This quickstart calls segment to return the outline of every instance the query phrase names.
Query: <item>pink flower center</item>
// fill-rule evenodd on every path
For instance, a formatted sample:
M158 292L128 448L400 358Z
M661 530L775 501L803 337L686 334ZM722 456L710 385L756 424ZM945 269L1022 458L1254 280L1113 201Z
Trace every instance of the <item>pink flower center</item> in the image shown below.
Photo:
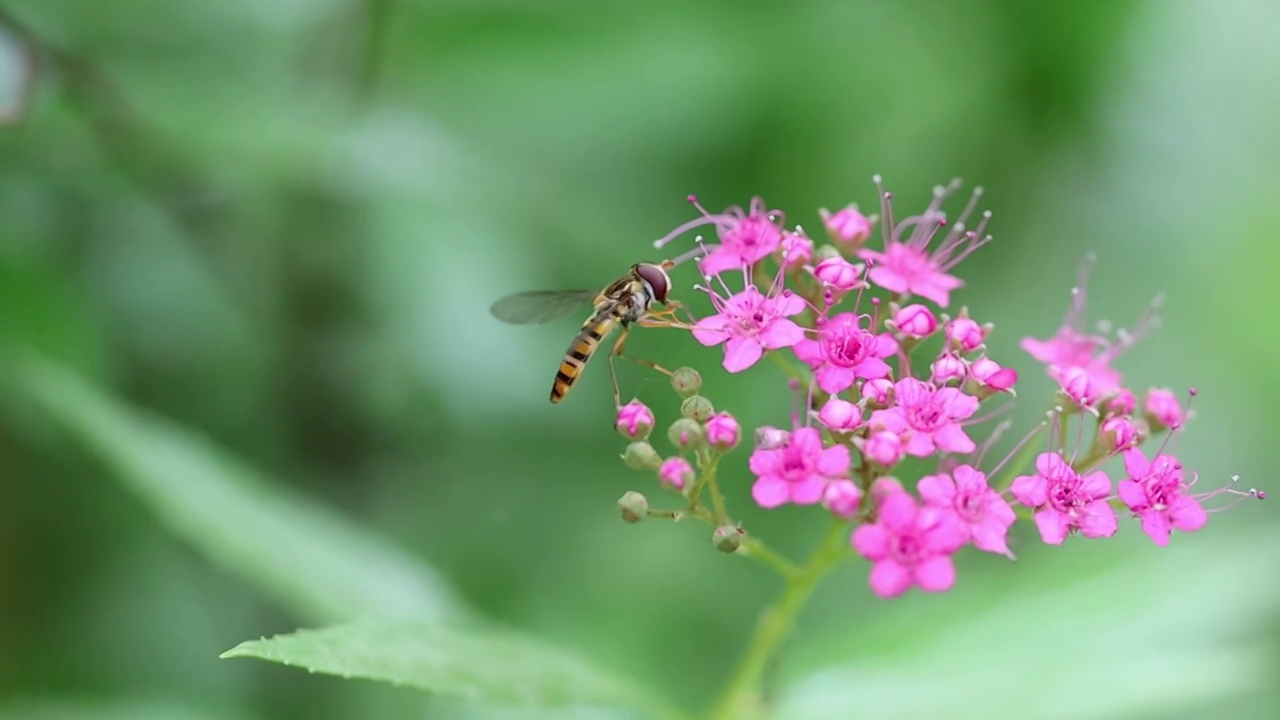
M983 520L986 514L987 501L984 493L978 493L959 490L955 498L954 506L957 513L962 519L971 524L975 524Z
M781 241L781 235L777 227L765 217L747 216L735 227L726 233L722 240L727 245L739 250L752 250L759 246L771 247Z
M805 480L812 474L810 458L801 450L793 446L789 446L784 450L781 474L787 482L799 482Z
M1086 499L1081 490L1081 482L1079 477L1073 473L1056 477L1047 478L1050 486L1048 496L1048 502L1054 509L1074 517L1077 510L1085 505Z
M918 248L902 243L892 243L886 249L886 263L892 266L894 272L910 279L927 279L939 271L936 264L924 248Z
M903 565L912 566L918 563L923 553L923 546L918 537L914 534L899 535L895 536L889 545L889 554L892 559Z
M871 346L871 337L869 332L860 328L846 326L824 334L823 348L826 359L833 364L845 367L852 367L865 359Z
M921 432L935 432L950 422L951 418L949 410L936 394L932 394L917 402L907 405L904 409L906 419L909 425L914 429Z

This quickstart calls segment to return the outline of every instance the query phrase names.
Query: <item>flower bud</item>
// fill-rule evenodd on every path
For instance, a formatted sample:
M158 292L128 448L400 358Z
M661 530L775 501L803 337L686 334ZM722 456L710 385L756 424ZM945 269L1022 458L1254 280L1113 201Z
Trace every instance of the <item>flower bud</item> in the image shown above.
M945 334L950 347L958 349L964 352L970 352L978 348L985 342L988 331L981 326L977 322L966 316L960 316L949 321L945 327Z
M647 517L648 503L644 495L634 491L627 491L617 502L617 506L624 521L630 523L636 523Z
M681 418L671 425L668 431L668 440L680 450L691 449L699 445L704 440L704 431L702 425L695 420L688 418Z
M800 267L812 261L814 252L814 242L804 235L797 232L784 232L782 238L779 255L780 262L787 267Z
M1115 450L1127 448L1135 444L1139 437L1137 428L1128 417L1111 417L1104 421L1100 428L1100 433L1111 448Z
M1150 389L1144 401L1144 413L1153 427L1160 429L1178 426L1185 422L1186 414L1182 407L1178 397L1172 391L1165 389Z
M681 409L681 414L684 418L688 418L701 423L708 421L713 415L715 411L713 405L706 397L699 395L693 395L688 397L682 402Z
M851 263L841 257L823 260L814 268L813 273L818 280L839 292L847 292L861 286L861 279L862 267Z
M968 373L968 368L962 359L949 352L942 355L933 362L931 369L933 382L940 385L956 380L963 379Z
M691 367L681 367L673 372L671 379L672 386L683 398L697 393L700 389L702 384L702 380L699 373Z
M786 446L790 439L790 432L782 429L770 426L761 426L756 430L755 437L755 448L761 450L771 450L780 448Z
M1018 378L1017 372L1010 368L1004 368L994 361L984 357L976 360L970 365L970 375L982 386L997 391L1010 391L1016 383Z
M689 462L680 457L672 457L662 462L658 472L659 481L666 488L678 491L682 491L694 481L696 474Z
M1063 392L1072 402L1081 407L1092 407L1098 400L1101 394L1097 384L1091 377L1087 369L1079 367L1072 367L1067 370L1060 379L1060 386Z
M712 539L713 545L721 552L729 554L736 552L741 546L746 532L740 527L727 525L719 527L714 531Z
M1136 408L1136 399L1132 391L1126 388L1120 388L1104 402L1104 408L1108 413L1118 415L1131 415Z
M648 437L655 423L654 415L650 409L638 400L634 400L618 408L615 426L619 433L630 440L643 440Z
M737 446L741 438L741 427L734 417L725 411L711 417L704 426L706 440L709 446L722 451L730 450Z
M885 468L892 467L903 459L905 452L904 444L899 436L889 431L882 430L873 433L860 443L860 449L866 458Z
M870 219L860 213L855 205L850 205L832 214L825 209L820 210L820 215L828 234L835 243L857 250L869 237L872 225Z
M651 444L645 441L637 441L628 445L621 457L629 468L640 470L656 470L663 461Z
M938 324L937 318L929 308L920 304L912 304L898 310L893 317L894 327L905 336L916 339L927 337L936 331Z
M869 495L873 504L878 507L889 497L895 493L904 492L902 484L898 479L892 476L883 476L874 480L871 485Z
M841 433L852 432L862 425L862 408L855 404L832 396L823 406L818 415L819 420L831 431Z
M869 380L864 383L861 390L861 395L871 409L880 409L891 407L896 401L896 392L893 382L886 378Z
M857 515L862 497L862 493L858 486L848 479L834 481L829 484L824 492L823 502L829 511L839 518L847 520L852 519Z

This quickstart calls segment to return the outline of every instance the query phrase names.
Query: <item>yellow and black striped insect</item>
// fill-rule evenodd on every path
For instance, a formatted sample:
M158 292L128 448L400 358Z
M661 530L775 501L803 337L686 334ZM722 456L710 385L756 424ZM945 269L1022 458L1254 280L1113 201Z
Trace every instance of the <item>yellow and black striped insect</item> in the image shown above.
M667 271L673 264L667 260L660 264L640 263L632 266L629 272L602 290L530 291L509 295L492 304L491 312L497 319L510 324L542 323L557 318L591 301L595 308L567 350L554 379L549 399L552 404L561 402L570 391L601 344L615 329L621 331L609 357L616 405L621 403L614 358L621 357L671 375L669 371L649 361L621 355L632 324L653 325L663 324L662 318L670 318L679 304L667 299L671 284ZM664 310L654 312L655 303L665 305Z

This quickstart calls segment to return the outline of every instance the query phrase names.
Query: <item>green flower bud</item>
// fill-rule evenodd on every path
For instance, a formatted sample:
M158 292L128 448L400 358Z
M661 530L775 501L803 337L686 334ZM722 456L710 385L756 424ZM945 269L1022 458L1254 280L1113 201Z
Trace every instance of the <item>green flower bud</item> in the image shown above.
M699 395L693 395L688 397L682 402L681 409L681 414L684 418L688 418L696 421L700 423L704 423L714 415L715 411L711 402L703 396Z
M704 438L704 430L702 425L696 421L688 418L681 418L671 425L668 431L668 437L671 443L681 450L691 450L701 444Z
M633 491L627 491L617 502L617 506L624 521L628 523L638 523L647 516L648 504L646 497L640 493Z
M629 444L621 456L628 467L638 470L656 470L663 461L654 448L647 441L638 441Z
M699 373L691 367L681 367L673 372L671 379L672 386L683 398L697 393L700 389L702 384L702 380Z
M741 546L746 532L741 527L725 525L717 528L713 533L712 542L716 549L724 553L730 554L736 552Z

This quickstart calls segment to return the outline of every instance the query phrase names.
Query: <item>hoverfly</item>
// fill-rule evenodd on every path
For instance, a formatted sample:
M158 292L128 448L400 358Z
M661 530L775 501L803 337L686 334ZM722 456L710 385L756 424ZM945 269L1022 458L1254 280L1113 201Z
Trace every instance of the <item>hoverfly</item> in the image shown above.
M633 265L629 272L600 291L587 290L551 291L526 291L505 296L491 305L491 313L500 321L512 324L542 323L559 317L591 301L595 308L569 347L556 374L549 397L551 404L559 403L566 397L605 338L615 329L620 329L620 334L609 356L610 368L613 379L615 405L620 405L620 394L614 362L616 357L622 357L670 375L669 371L649 361L622 355L631 324L662 325L664 318L674 318L674 311L682 306L667 297L671 286L667 270L675 265L672 261L658 263L638 263ZM664 304L665 310L653 311L654 304Z

